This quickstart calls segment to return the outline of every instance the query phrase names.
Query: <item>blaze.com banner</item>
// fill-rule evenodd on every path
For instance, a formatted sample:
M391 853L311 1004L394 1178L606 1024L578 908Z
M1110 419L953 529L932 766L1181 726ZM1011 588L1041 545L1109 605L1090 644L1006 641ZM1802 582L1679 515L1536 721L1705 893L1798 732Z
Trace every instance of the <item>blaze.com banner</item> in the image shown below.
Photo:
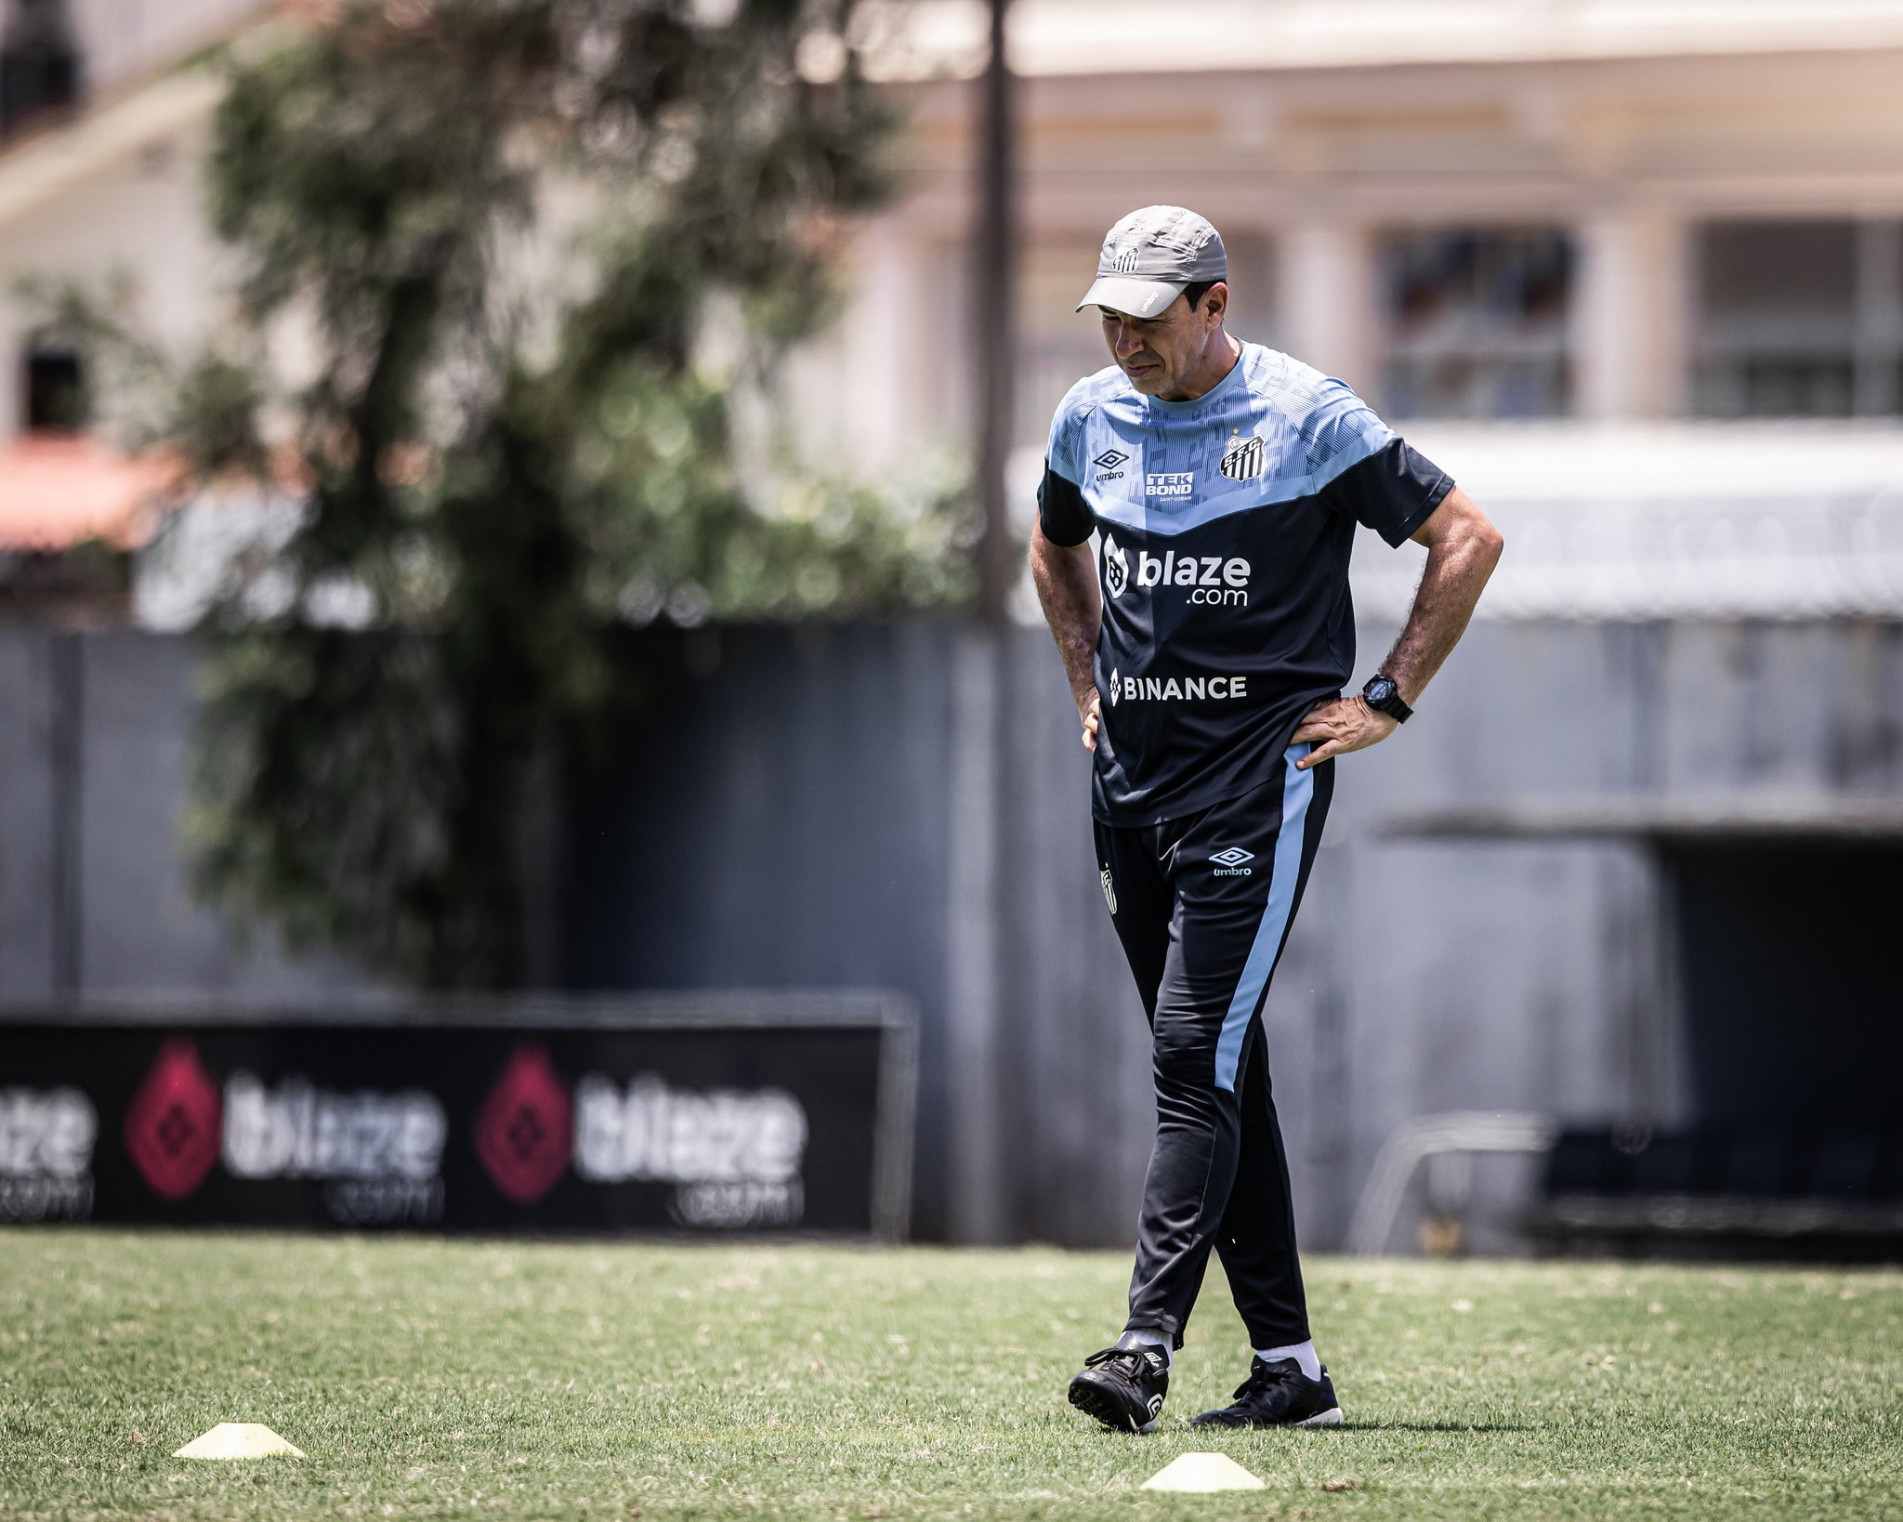
M205 1025L15 1023L0 1025L0 1221L555 1230L820 1231L864 1234L876 1230L882 1043L891 1033L875 1025L615 1030L436 1025L221 1023Z

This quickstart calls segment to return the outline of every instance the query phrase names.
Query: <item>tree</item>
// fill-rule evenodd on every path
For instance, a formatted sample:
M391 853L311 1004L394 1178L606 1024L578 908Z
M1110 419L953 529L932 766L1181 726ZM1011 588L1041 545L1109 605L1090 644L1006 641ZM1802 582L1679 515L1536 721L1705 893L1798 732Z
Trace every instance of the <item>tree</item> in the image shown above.
M764 508L735 433L733 399L778 351L826 318L830 268L849 222L885 192L877 156L892 120L859 71L848 9L786 0L741 0L721 17L711 0L357 0L238 59L215 128L210 178L214 223L243 259L241 341L191 367L164 432L199 483L266 477L299 502L295 531L262 571L216 605L194 820L202 889L225 907L434 987L503 987L524 976L526 859L519 827L551 770L578 764L640 690L624 633L629 622L834 616L948 605L970 597L965 508L955 492L906 508L830 481L785 481ZM274 381L301 352L309 375L300 387ZM711 334L742 360L710 366Z

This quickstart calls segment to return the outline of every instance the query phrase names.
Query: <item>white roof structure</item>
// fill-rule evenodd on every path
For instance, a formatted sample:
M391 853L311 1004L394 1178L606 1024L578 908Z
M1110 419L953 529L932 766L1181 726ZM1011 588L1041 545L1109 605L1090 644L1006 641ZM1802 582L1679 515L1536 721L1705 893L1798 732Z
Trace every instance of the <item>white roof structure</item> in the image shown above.
M1171 0L1020 0L1012 7L1009 36L1014 70L1026 76L1321 69L1415 63L1504 63L1817 51L1903 44L1903 7L1894 0ZM983 0L908 0L869 8L861 22L880 40L874 71L894 80L968 76L983 67L989 10Z
M1687 424L1416 424L1405 429L1408 440L1448 471L1500 526L1508 539L1506 553L1480 606L1479 616L1497 619L1800 619L1855 616L1903 616L1903 428L1895 424L1754 422ZM1368 617L1399 618L1409 605L1423 553L1412 545L1394 555L1364 534L1353 565L1357 608Z
M126 160L180 132L198 128L211 116L224 92L224 79L212 70L191 70L165 75L128 94L81 113L70 127L36 136L0 158L0 232L17 219L35 214L47 200L67 194L86 180L113 172Z

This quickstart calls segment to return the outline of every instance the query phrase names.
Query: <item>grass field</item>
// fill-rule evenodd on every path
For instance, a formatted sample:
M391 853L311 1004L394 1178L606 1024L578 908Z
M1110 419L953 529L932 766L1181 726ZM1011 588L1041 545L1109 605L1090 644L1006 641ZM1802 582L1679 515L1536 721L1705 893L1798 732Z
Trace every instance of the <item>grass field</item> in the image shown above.
M1063 1404L1064 1380L1117 1327L1127 1265L1122 1255L341 1239L320 1237L135 1235L80 1230L0 1233L0 1516L274 1517L327 1516L976 1518L1903 1517L1903 1273L1313 1260L1308 1269L1317 1330L1350 1420L1342 1430L1191 1435L1185 1418L1224 1397L1244 1368L1242 1336L1214 1271L1159 1433L1141 1440L1096 1430ZM1171 1456L1195 1448L1224 1450L1267 1481L1263 1492L1177 1497L1137 1490ZM268 1422L309 1456L227 1465L176 1461L170 1452L220 1419Z

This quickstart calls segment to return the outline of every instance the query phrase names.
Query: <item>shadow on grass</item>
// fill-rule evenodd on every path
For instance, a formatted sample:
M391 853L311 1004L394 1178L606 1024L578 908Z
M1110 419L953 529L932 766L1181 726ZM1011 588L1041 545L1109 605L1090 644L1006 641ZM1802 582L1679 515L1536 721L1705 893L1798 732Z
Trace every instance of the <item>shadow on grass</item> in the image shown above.
M1464 1423L1456 1421L1376 1421L1347 1421L1332 1427L1308 1429L1319 1432L1359 1432L1404 1431L1431 1433L1476 1434L1503 1433L1525 1433L1544 1430L1534 1425L1509 1423Z

